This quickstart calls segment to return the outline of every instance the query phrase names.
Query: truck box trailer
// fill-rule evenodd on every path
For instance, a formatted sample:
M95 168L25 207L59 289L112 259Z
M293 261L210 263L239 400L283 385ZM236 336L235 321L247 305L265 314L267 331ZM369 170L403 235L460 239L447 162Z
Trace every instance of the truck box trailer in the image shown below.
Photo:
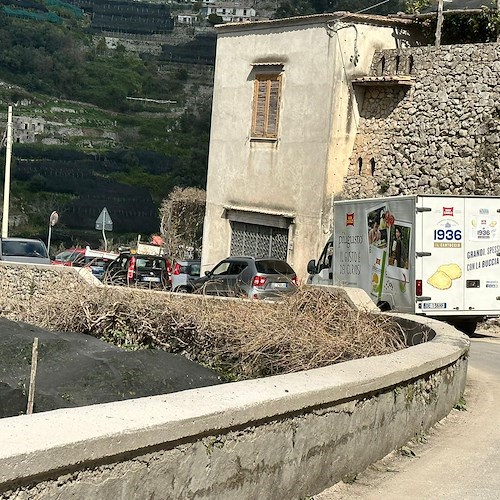
M477 323L487 317L499 316L500 310L500 197L480 196L414 195L334 202L334 230L318 261L310 261L308 265L309 283L363 288L381 309L414 313L448 321L467 333L473 333Z

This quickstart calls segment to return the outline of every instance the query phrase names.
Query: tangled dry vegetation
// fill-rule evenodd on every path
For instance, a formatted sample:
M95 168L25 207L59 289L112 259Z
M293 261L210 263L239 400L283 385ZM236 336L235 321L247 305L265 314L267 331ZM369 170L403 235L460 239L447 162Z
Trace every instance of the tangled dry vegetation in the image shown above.
M172 260L177 260L187 258L194 258L200 254L202 241L202 230L205 211L206 195L206 191L196 188L184 188L176 187L163 202L159 211L161 220L160 231L165 241L168 254Z
M183 355L220 372L226 380L254 378L309 369L358 358L390 353L405 347L400 327L390 318L358 311L341 295L334 290L323 290L305 287L293 296L280 302L272 303L238 300L221 300L197 296L182 296L160 292L152 292L114 287L88 287L88 289L52 290L40 298L31 297L30 301L5 303L8 299L4 295L1 300L3 315L53 330L86 333L127 348L155 347Z

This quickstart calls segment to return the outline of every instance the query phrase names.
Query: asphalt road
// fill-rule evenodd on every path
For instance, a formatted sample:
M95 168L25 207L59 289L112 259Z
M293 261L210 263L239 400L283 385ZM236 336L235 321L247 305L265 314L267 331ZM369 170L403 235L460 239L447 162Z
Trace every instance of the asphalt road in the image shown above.
M312 498L316 500L360 499L373 500L423 500L448 499L481 500L500 499L500 331L483 330L471 342L471 351L469 360L468 379L465 394L465 410L454 409L448 416L429 431L423 442L410 443L400 451L392 453L363 472L351 484L339 483Z

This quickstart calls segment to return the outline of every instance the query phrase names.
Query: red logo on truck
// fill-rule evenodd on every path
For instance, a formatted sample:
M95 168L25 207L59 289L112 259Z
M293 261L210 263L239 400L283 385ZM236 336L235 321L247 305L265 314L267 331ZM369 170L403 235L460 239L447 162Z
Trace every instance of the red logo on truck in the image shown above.
M443 216L452 216L453 218L454 212L454 207L443 207Z
M354 226L354 213L347 213L346 216L346 226Z

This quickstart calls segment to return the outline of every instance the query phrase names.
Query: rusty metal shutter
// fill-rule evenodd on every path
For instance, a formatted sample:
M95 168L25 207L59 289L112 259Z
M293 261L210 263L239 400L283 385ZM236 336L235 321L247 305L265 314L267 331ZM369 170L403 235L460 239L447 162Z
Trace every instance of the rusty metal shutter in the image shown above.
M231 221L242 222L257 225L276 227L286 229L293 223L293 216L279 215L269 214L258 212L254 212L229 208L226 208L226 218Z

